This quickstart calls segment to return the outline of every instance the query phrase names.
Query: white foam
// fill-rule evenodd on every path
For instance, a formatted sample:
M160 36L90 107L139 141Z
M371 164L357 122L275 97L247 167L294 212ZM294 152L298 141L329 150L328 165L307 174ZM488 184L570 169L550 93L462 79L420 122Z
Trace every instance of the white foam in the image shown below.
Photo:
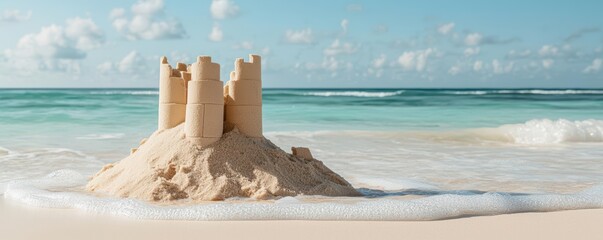
M395 96L404 93L403 89L398 91L392 92L382 92L360 91L335 91L313 92L307 92L302 95L316 96L329 97L333 96L344 97L374 97L379 98Z
M110 91L98 91L90 92L90 94L97 95L157 95L160 93L157 91L150 91L132 90L114 90Z
M572 142L603 142L603 121L594 119L579 121L572 121L564 119L555 120L545 119L534 119L521 124L514 124L504 125L498 128L504 135L508 137L514 142L520 144L552 144Z
M411 189L432 190L437 190L438 188L437 186L427 183L415 180L403 178L387 177L373 178L375 177L354 177L354 182L362 185L366 185L370 187L375 188L382 190L386 190L390 191L395 190Z
M553 90L535 89L530 90L487 90L465 91L451 91L446 93L458 95L474 95L497 94L521 94L542 95L594 95L603 94L603 90L570 90L572 89L564 90Z
M431 220L480 215L490 215L534 211L552 211L591 208L603 208L603 192L601 187L593 188L579 193L563 195L559 194L529 195L496 193L474 194L459 194L449 193L410 200L389 197L375 198L357 198L351 202L339 201L339 198L316 197L289 197L270 202L240 201L216 202L192 205L159 206L136 200L128 199L100 198L82 193L52 190L47 189L70 188L85 183L85 178L76 172L67 170L61 170L42 179L21 181L14 181L8 184L5 193L5 198L33 206L57 208L73 208L93 213L121 216L138 219L201 220L357 220ZM308 198L323 198L318 202L303 201Z
M449 93L459 95L484 95L489 93L491 92L485 91L454 91Z
M124 137L126 135L123 133L107 133L103 134L90 134L83 136L78 137L75 139L88 140L98 140L115 139L119 139Z
M603 142L603 120L592 119L572 121L573 120L561 119L554 120L548 119L533 119L523 123L515 124L506 124L498 127L488 128L465 129L446 131L361 131L354 130L334 131L277 131L267 132L265 135L272 139L280 140L288 137L298 139L314 140L319 137L338 136L349 136L356 137L363 136L381 138L403 138L414 137L441 140L468 142L482 142L486 141L503 142L508 142L521 145L541 145L567 143Z

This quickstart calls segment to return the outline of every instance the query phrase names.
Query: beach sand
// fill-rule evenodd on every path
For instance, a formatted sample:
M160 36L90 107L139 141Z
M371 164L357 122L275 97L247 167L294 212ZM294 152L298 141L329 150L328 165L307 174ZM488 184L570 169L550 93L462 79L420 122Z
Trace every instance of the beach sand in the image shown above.
M51 209L33 208L9 202L0 197L0 239L143 239L148 240L163 239L305 239L467 239L600 239L603 234L603 209L582 210L542 213L526 213L480 217L472 217L438 221L413 222L343 221L172 221L136 220L94 215L71 209Z

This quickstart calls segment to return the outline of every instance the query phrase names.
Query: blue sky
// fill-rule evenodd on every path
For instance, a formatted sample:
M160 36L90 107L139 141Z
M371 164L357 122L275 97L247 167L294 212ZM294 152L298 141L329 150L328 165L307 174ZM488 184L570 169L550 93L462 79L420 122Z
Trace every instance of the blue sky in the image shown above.
M601 1L309 1L246 0L180 1L143 0L133 1L82 1L68 0L58 2L21 0L0 2L0 87L157 87L159 56L166 55L171 63L182 61L189 63L198 55L210 55L221 65L224 82L233 67L234 59L252 53L263 55L264 87L397 87L401 88L424 87L444 88L453 87L476 87L603 88L603 18Z

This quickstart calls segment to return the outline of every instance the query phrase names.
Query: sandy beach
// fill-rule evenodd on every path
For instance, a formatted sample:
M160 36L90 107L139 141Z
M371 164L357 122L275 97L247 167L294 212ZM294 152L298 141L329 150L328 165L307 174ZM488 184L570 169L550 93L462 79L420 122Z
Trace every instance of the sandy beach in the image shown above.
M510 239L599 239L603 232L600 224L603 219L603 209L582 210L542 213L526 213L480 217L471 217L438 221L410 222L380 221L162 221L136 220L94 215L75 210L63 209L50 209L32 208L10 202L0 198L0 230L2 239L141 239L149 240L156 239L192 239L196 238L213 239L367 239Z

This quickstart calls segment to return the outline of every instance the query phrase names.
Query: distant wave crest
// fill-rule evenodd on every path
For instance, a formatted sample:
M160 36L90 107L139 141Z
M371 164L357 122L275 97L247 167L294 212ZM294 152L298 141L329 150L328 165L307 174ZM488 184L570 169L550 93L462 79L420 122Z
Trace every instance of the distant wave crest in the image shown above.
M315 92L311 92L303 93L303 95L312 96L330 97L334 96L339 97L378 97L376 98L389 97L399 95L405 92L404 90L398 90L400 91L388 92L382 92L360 91L333 91Z
M520 94L543 95L592 95L603 94L603 90L573 90L569 89L565 90L555 90L534 89L530 90L483 90L461 91L451 91L445 92L449 94L460 95L476 95L497 94Z
M90 134L83 136L77 137L77 139L84 140L98 140L113 139L117 139L122 138L126 135L123 133L108 133L104 134Z
M90 93L90 94L97 95L158 95L159 93L159 91L154 91L146 90L148 91L138 90L117 90L113 91L95 91Z

